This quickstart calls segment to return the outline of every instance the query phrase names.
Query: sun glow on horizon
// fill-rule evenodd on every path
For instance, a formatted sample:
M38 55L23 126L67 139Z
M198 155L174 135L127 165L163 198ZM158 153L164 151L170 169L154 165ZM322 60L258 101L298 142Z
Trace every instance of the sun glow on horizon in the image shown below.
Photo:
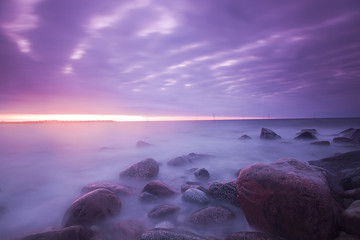
M91 114L4 114L0 116L0 122L31 122L54 121L62 121L75 122L82 121L80 122L95 121L110 121L121 122L144 121L184 121L207 120L226 120L257 119L262 119L264 118L252 117L226 117L218 116L220 117L208 116L152 116L130 115L113 115Z

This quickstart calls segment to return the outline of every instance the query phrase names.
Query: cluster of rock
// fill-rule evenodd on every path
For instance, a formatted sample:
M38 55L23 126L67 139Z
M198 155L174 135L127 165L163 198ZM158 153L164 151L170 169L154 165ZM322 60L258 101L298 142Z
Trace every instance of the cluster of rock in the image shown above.
M237 179L224 182L209 182L210 174L205 168L195 169L193 173L198 182L185 182L181 187L180 191L159 180L156 180L161 166L155 159L149 158L132 165L120 172L120 179L130 179L134 181L147 181L140 192L129 186L116 183L103 182L84 186L81 192L85 194L73 202L64 215L62 224L63 229L34 234L21 238L21 240L123 240L161 240L165 239L184 240L204 240L219 239L209 236L203 236L189 231L204 227L225 226L238 218L236 209L242 210L249 224L256 232L241 232L227 233L223 236L225 240L253 239L282 240L310 240L356 239L360 239L360 169L360 150L307 163L294 159L282 159L270 164L256 164L243 168L238 174ZM175 217L182 208L176 205L161 202L147 213L148 219L161 219L165 221L151 229L147 228L140 219L129 219L107 226L109 221L119 215L124 204L121 200L122 197L137 194L141 203L156 203L161 199L181 197L182 201L196 209L184 221L187 227L178 228L166 220ZM192 153L169 160L167 164L171 166L181 166L214 157L210 155ZM262 129L260 138L269 139L280 139L281 137L269 129ZM297 139L312 139L317 132L309 129L298 134Z

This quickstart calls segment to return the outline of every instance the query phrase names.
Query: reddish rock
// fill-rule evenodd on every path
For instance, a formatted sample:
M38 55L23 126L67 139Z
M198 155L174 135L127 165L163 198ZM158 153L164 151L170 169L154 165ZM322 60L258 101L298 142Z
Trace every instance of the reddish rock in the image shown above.
M226 236L225 240L284 240L283 238L275 236L270 234L259 232L235 232L237 233L233 233L227 236Z
M356 236L360 236L360 227L359 229L360 223L360 200L356 200L342 213L342 217L341 220L343 230L348 233L358 235Z
M154 208L148 213L148 217L151 218L162 218L167 217L176 213L180 208L180 207L174 205L168 204L163 204Z
M90 226L99 222L105 219L119 214L121 207L121 202L118 196L112 192L106 189L97 189L93 191L86 194L72 203L72 204L66 212L63 218L63 223L64 227L79 225Z
M30 235L27 236L20 239L21 240L93 240L97 239L95 233L91 230L87 228L80 226L71 226L66 228L58 230L54 230L46 232L38 233Z
M126 220L119 223L110 228L109 233L111 235L111 239L116 240L138 240L140 237L146 230L145 226L140 221L131 219L130 220Z
M190 154L177 157L172 159L167 162L168 165L173 166L181 166L192 163L202 160L208 159L213 157L214 156L204 154L190 153Z
M81 191L84 194L100 188L104 188L113 192L118 195L130 195L134 193L134 189L131 187L120 184L118 184L110 182L98 182L100 183L89 184L83 187Z
M137 142L136 145L137 148L143 148L148 147L153 145L144 141L141 141L141 140Z
M152 158L148 158L146 159L141 161L135 164L134 164L125 170L120 173L120 178L131 178L147 180L145 179L151 179L157 176L159 171L159 163L153 159Z
M203 225L222 224L227 223L234 219L235 219L235 215L230 209L223 207L212 206L210 207L206 207L196 211L190 215L189 219L190 223L198 225Z
M260 138L263 139L270 140L281 139L281 137L273 131L269 129L265 128L262 128L261 131Z
M146 184L143 189L142 192L146 192L154 195L158 197L169 197L175 194L177 192L171 188L160 180L154 180L156 181L152 181Z
M239 202L249 224L253 227L262 231L277 235L289 240L299 240L303 239L312 240L327 240L334 239L337 233L337 220L339 217L339 208L332 196L326 179L322 173L316 170L306 163L293 159L283 159L269 165L259 164L255 164L243 169L238 176L237 185L237 189Z

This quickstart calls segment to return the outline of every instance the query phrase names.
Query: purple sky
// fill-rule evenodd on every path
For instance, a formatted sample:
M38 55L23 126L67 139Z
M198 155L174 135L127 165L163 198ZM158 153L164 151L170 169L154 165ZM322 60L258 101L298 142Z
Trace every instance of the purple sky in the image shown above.
M134 0L124 1L102 0L0 0L0 113L74 113L107 114L172 115L204 115L262 117L270 115L274 117L307 117L360 116L360 0L331 1L327 0L303 0L299 1L279 0Z

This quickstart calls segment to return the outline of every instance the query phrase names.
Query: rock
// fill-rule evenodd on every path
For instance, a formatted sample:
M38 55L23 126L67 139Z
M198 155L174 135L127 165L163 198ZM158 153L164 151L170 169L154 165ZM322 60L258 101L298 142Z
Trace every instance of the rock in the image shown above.
M351 139L352 139L354 143L359 144L360 142L360 129L356 129L354 133L352 134Z
M240 137L239 136L239 140L250 140L251 138L251 137L245 134L243 135Z
M153 145L147 142L143 141L141 141L141 140L137 142L136 145L137 148L142 148L151 146Z
M191 188L187 190L186 190L182 196L182 199L187 202L193 203L201 205L205 205L210 203L211 201L206 195L204 192L195 188Z
M297 140L315 140L319 139L311 132L308 132L306 131L304 132L303 132L296 137L294 138Z
M158 197L169 197L175 194L177 192L171 188L167 185L159 180L154 180L156 181L152 181L146 184L143 189L142 192L147 192L152 194Z
M359 229L360 223L360 200L356 200L344 211L343 211L341 219L342 227L344 231L351 234L356 234L354 235L360 236L360 227Z
M345 169L349 169L360 168L360 151L352 151L354 152L349 152L347 153L334 156L314 161L308 161L311 165L323 168L335 174L336 174Z
M100 183L89 184L83 187L81 191L84 194L100 188L104 188L113 192L118 195L130 195L134 193L134 189L131 187L120 184L109 182L98 182Z
M347 169L341 170L338 174L339 178L340 176L342 186L345 190L354 189L360 187L360 168L350 168L352 169Z
M72 203L72 204L69 208L64 215L63 220L63 226L66 227L70 226L79 225L90 226L100 221L113 216L119 214L121 207L121 202L118 196L109 190L100 188L86 194Z
M168 165L173 166L181 166L192 163L197 161L204 160L208 159L213 157L214 156L204 154L190 153L190 154L177 157L172 159L167 162Z
M202 237L193 233L185 231L181 231L173 229L166 229L158 228L145 232L140 238L140 240L207 240L207 238Z
M334 240L360 240L360 237L359 237L355 235L351 235L344 232L340 233L338 237Z
M131 166L125 170L120 173L120 178L131 178L147 180L145 179L151 179L157 176L159 171L159 163L153 159L152 158L148 158L146 159L141 161Z
M210 178L210 174L209 174L208 170L204 169L206 168L200 168L202 169L197 169L194 173L194 175L197 179L202 180L206 180Z
M209 185L207 189L207 194L212 198L218 201L224 202L232 204L236 206L240 206L237 200L237 196L236 181L230 181L224 183L218 182L214 182Z
M235 232L237 233L228 234L230 235L226 236L225 240L284 240L283 238L275 236L270 234L259 232Z
M228 208L215 206L209 206L211 207L206 207L196 211L190 215L189 219L190 223L198 225L203 225L222 224L227 223L235 219L235 214L230 210Z
M347 135L351 136L355 131L355 129L353 128L349 128L339 133L341 135Z
M155 225L155 228L163 228L170 229L175 227L174 224L169 221L163 221Z
M142 192L139 198L140 201L144 203L152 203L160 199L158 198L160 197L158 197L153 194L147 192L143 192L143 194Z
M329 146L330 144L330 142L328 141L313 141L315 142L311 142L310 144L320 146Z
M340 209L338 205L332 197L330 188L324 175L313 168L307 163L293 159L282 159L274 163L266 165L264 164L255 164L243 169L240 173L237 182L238 199L242 209L250 226L265 232L277 235L289 240L298 240L302 239L313 240L317 239L328 240L333 239L337 234L337 220L339 216Z
M145 226L140 221L131 219L130 220L126 220L119 223L113 226L109 231L111 235L111 239L118 240L123 240L121 239L128 240L138 240L140 237L146 230Z
M174 205L168 204L163 204L154 208L148 213L148 217L151 218L162 218L167 217L174 214L175 213L181 208L179 207Z
M272 140L277 139L281 139L281 137L273 131L269 129L265 128L262 128L261 131L260 138L263 139Z
M53 230L45 232L33 234L27 236L20 239L21 240L95 240L96 238L96 234L91 230L87 228L80 226L71 226L66 228L58 230Z
M297 134L299 135L305 132L309 132L313 134L318 134L318 133L316 129L303 129L298 133Z
M207 190L203 187L199 184L201 183L193 182L187 182L181 186L181 192L183 193L187 190L191 188L195 188L202 191L206 193Z
M333 140L334 143L351 143L353 140L351 138L343 137L335 137Z
M345 190L343 195L345 199L346 198L360 200L360 188L354 188L356 189L351 189L346 191Z

